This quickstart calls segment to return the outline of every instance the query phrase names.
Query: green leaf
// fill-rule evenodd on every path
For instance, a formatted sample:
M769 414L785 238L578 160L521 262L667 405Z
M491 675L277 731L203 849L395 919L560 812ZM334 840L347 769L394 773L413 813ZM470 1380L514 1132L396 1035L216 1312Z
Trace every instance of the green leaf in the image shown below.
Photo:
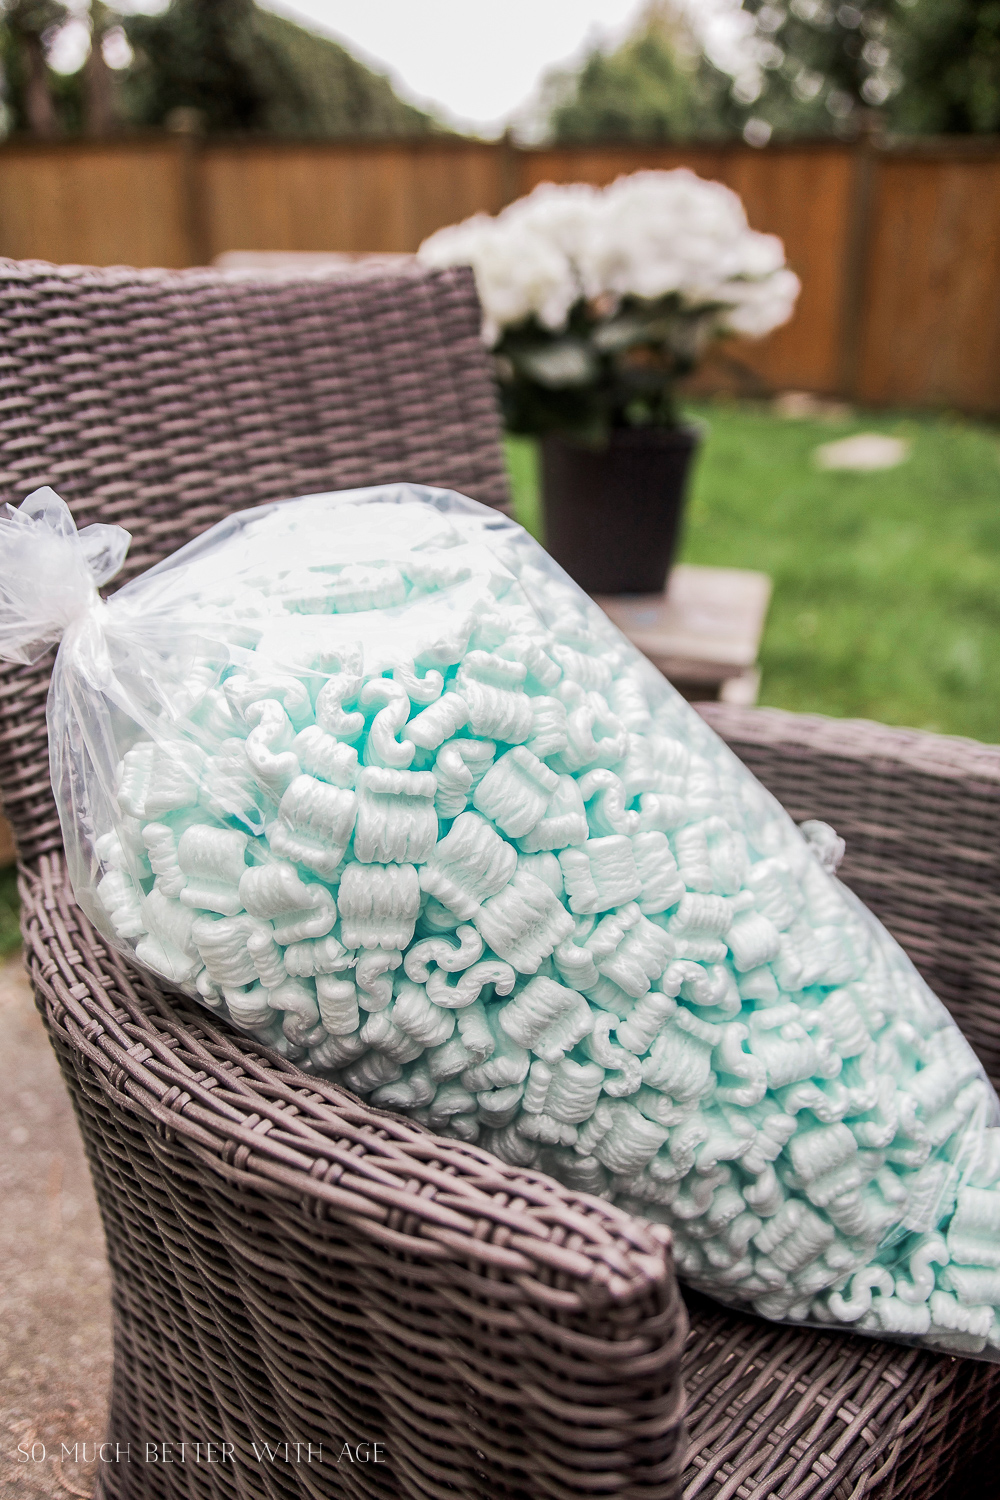
M546 387L556 389L583 386L595 379L598 372L598 364L593 352L587 344L579 340L565 338L556 340L551 344L513 353L514 361L522 373Z

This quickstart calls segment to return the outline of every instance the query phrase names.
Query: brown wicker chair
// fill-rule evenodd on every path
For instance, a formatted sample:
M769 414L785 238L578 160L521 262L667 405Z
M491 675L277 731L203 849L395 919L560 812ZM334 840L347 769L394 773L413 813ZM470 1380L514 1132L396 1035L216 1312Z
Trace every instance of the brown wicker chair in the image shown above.
M109 1436L140 1460L104 1467L100 1490L108 1498L369 1496L615 1497L930 1500L986 1442L1000 1402L1000 1374L990 1367L841 1336L775 1327L690 1298L691 1328L684 1360L691 1442L683 1453L679 1372L685 1325L664 1235L604 1205L381 1112L297 1070L164 989L110 951L71 901L44 753L48 658L32 669L0 668L0 787L19 842L25 952L32 984L76 1105L105 1222L114 1286L115 1368ZM309 490L399 478L451 485L496 505L507 498L496 416L468 277L401 269L276 278L77 270L0 264L2 498L17 502L37 483L56 484L81 520L115 519L133 531L132 575L233 509ZM713 708L705 712L797 817L825 816L848 836L847 878L891 924L961 1020L996 1077L998 1060L1000 751L864 726ZM230 1463L157 1465L141 1462L146 1441L231 1443ZM251 1444L307 1444L287 1460L255 1462ZM342 1444L379 1443L383 1464L351 1462Z

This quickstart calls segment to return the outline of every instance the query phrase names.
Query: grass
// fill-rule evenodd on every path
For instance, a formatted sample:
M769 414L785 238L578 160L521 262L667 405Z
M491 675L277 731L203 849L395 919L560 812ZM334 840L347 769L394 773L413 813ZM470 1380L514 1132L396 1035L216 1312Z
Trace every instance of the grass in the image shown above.
M761 652L761 703L794 710L866 718L1000 742L1000 434L986 425L945 417L855 413L841 421L789 420L760 405L721 401L689 408L709 429L694 479L681 555L688 562L759 569L772 575L774 595ZM905 437L912 444L909 460L896 469L866 474L820 471L811 456L818 444L865 430ZM508 453L517 517L537 536L540 530L536 452L531 440L510 439Z
M20 945L20 934L18 922L19 903L18 898L16 869L12 867L0 871L0 959L15 951Z

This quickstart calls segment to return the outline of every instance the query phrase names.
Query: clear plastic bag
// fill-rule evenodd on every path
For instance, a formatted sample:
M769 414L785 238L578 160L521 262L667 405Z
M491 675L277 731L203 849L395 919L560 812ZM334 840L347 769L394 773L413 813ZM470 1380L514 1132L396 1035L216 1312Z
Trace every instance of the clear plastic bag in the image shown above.
M64 631L48 699L51 766L73 886L81 906L114 945L242 1030L370 1100L672 1226L681 1276L718 1299L779 1321L837 1326L995 1361L1000 1355L1000 1106L972 1050L893 940L833 876L839 840L824 824L797 827L693 711L528 536L507 518L452 493L404 485L298 499L235 515L101 603L95 588L124 557L125 533L107 527L76 534L67 508L48 490L0 520L0 652L25 661Z

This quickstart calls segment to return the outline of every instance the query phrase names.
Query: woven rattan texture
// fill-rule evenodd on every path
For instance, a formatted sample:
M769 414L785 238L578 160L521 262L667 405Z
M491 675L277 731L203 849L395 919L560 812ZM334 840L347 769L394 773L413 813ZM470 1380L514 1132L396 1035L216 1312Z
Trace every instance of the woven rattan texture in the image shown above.
M669 1237L602 1203L379 1112L232 1035L133 972L98 939L70 899L60 858L44 858L23 883L28 968L76 1104L103 1211L114 1275L116 1355L111 1438L141 1456L148 1441L231 1442L232 1467L170 1469L116 1463L104 1477L107 1495L292 1495L574 1497L588 1492L664 1500L674 1495L682 1455L679 1365L686 1323L670 1264ZM251 1444L322 1445L325 1462L287 1468L253 1462ZM343 1442L382 1444L385 1467L335 1465Z
M377 1112L267 1055L122 962L89 928L69 895L47 776L43 712L49 664L0 671L0 784L21 838L23 918L29 972L78 1111L106 1224L114 1281L116 1345L111 1441L228 1441L245 1456L247 1440L324 1443L324 1464L107 1465L106 1500L302 1500L335 1495L424 1497L698 1496L713 1500L929 1500L996 1427L1000 1380L992 1368L862 1341L773 1327L693 1299L685 1363L692 1439L682 1479L677 1374L684 1323L664 1241L613 1210ZM233 507L322 486L400 477L384 453L428 454L428 467L408 475L504 498L497 424L466 280L360 273L335 286L307 278L230 281L203 272L180 277L9 266L0 278L7 304L5 451L11 499L48 478L70 497L81 519L119 519L138 534L131 569L162 556ZM877 748L884 781L924 765L923 863L961 862L963 797L978 798L973 852L998 843L996 806L978 790L990 781L963 746L885 731L878 746L833 724L725 711L719 726L800 816L820 815L874 840L865 870L876 894L907 878L911 822L905 797L866 804L877 786L865 757ZM312 396L290 350L311 358L314 388L335 381L356 413L321 478L314 468L318 410L336 428L344 408ZM984 967L963 993L971 1032L987 1035L995 990ZM329 1463L336 1439L384 1442L384 1467ZM930 921L949 898L939 877L924 904ZM933 797L944 797L956 816L934 821ZM260 366L280 351L284 372Z
M208 271L169 273L63 268L0 261L0 500L19 502L33 486L52 483L83 521L99 510L103 519L138 529L123 577L132 576L229 512L266 501L327 489L402 480L449 486L495 506L507 503L493 393L479 335L479 309L468 270L425 272L414 268L255 278Z
M449 486L491 505L506 507L508 496L494 392L479 333L480 313L470 273L462 269L427 273L405 262L397 271L354 269L292 277L61 268L31 263L0 262L0 502L19 503L32 488L51 483L69 503L81 525L97 518L126 526L134 540L120 582L143 570L234 510L321 490L404 480ZM4 807L27 859L61 845L44 755L44 695L51 665L0 674L0 739L17 752L0 758Z

